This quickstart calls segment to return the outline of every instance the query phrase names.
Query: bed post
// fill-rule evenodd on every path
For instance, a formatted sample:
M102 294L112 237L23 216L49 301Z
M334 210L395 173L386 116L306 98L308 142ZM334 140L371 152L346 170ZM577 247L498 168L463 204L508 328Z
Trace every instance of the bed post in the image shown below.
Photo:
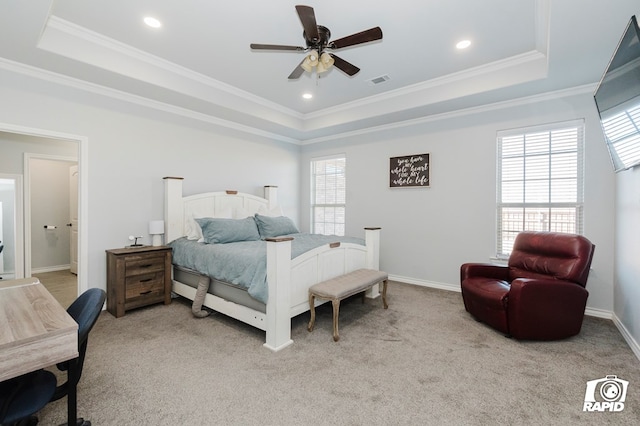
M269 203L268 208L270 209L274 208L278 205L277 200L277 191L278 187L276 186L267 185L265 186L264 187L264 198L268 200Z
M278 351L292 344L291 333L291 249L292 237L283 237L279 238L267 238L267 273L268 295L266 311L266 342L264 346L273 351Z
M183 178L179 177L164 177L165 187L164 205L165 227L165 242L167 243L183 236L184 216L184 209L182 203L182 188Z
M365 230L365 242L367 250L366 257L366 266L368 269L379 270L379 261L380 239L380 232L381 228L377 227L367 227ZM377 284L370 289L366 291L366 297L371 298L375 298L379 296L379 285Z

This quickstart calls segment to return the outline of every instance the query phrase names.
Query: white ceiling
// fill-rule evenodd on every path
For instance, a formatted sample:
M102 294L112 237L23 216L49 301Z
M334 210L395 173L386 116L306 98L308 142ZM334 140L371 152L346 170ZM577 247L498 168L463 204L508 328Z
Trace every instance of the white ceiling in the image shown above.
M363 0L284 1L251 0L231 2L204 0L29 0L3 0L0 4L0 67L50 79L69 85L163 109L210 122L293 143L313 143L342 134L525 96L597 83L631 15L640 11L637 0L398 0L384 4ZM301 52L250 50L249 43L260 43L305 46L295 4L313 6L318 24L330 28L333 40L380 25L384 39L334 52L362 70L351 78L336 68L318 78L314 72L291 82L287 77L305 55ZM160 29L147 28L141 20L150 14L164 23ZM456 41L471 39L471 47L463 51L455 49ZM387 75L389 80L379 85L370 84L370 79ZM304 92L314 93L312 100L301 99Z

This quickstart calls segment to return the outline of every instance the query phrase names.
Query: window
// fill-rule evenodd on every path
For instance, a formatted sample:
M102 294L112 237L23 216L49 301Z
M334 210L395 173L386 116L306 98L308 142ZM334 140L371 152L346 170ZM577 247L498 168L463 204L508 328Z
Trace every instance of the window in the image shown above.
M510 254L516 235L521 231L546 231L575 233L582 234L583 200L583 121L550 125L530 129L498 132L497 212L497 257L506 257Z
M312 188L311 195L312 233L345 236L346 182L346 156L340 156L311 160L311 180Z

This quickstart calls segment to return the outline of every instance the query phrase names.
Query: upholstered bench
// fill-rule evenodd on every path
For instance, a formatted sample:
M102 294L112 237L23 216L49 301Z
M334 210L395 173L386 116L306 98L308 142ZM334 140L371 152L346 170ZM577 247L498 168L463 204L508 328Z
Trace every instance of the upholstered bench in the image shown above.
M339 341L338 324L340 301L346 298L369 289L379 282L383 282L382 298L384 309L388 308L386 297L388 274L384 272L370 269L361 269L315 284L309 288L309 303L311 316L307 331L311 332L315 324L315 298L318 298L331 300L333 308L333 337L334 341Z

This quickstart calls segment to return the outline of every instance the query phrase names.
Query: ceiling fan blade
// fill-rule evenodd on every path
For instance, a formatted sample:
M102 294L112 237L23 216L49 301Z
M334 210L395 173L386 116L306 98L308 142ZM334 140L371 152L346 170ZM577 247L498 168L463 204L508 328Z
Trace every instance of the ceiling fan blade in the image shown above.
M380 27L375 27L370 29L357 33L335 40L330 43L328 47L333 49L337 49L373 41L382 39L383 35Z
M251 49L264 50L284 50L299 51L303 51L306 49L305 48L298 46L277 45L267 44L257 44L253 43L249 45Z
M295 7L296 9L302 24L303 25L306 38L310 40L315 41L319 39L319 37L315 15L313 7L301 5L296 5Z
M350 76L357 74L361 70L357 67L332 53L330 55L334 60L334 66L338 68Z
M304 70L301 65L304 62L304 58L303 60L292 72L288 77L289 80L298 79L304 72Z

